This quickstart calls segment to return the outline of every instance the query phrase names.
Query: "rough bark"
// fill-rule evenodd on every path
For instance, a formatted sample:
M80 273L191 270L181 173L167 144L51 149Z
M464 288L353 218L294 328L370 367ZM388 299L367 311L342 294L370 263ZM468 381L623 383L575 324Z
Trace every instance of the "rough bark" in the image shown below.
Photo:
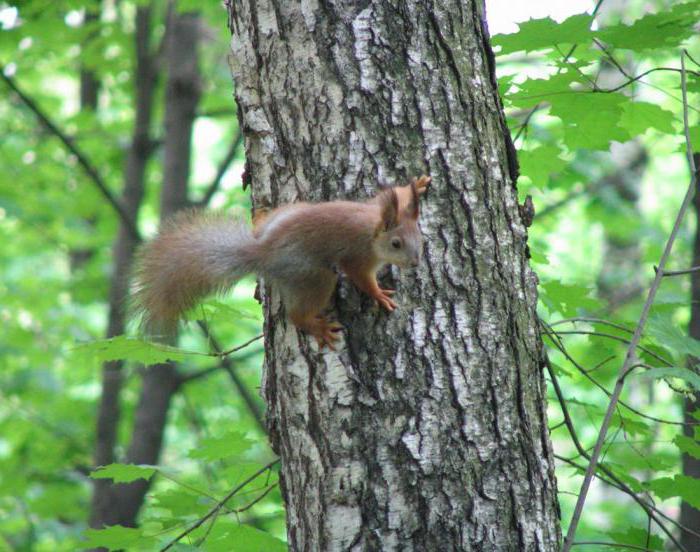
M136 13L136 28L135 32L136 54L135 94L136 99L134 128L125 168L122 202L131 219L135 222L143 196L146 165L152 151L150 133L154 92L157 72L153 57L149 51L150 29L150 8L141 6ZM94 461L96 466L105 465L115 461L115 450L120 413L119 397L122 385L122 361L114 361L103 364L102 388L97 421ZM128 276L134 252L138 242L127 226L122 221L113 250L113 272L110 292L107 337L123 334L125 326L125 308L128 288ZM95 480L90 515L90 527L99 527L118 523L114 508L119 487L111 484L110 480Z
M165 126L163 184L161 195L161 218L166 218L188 205L187 192L189 177L192 129L197 105L200 95L197 56L197 45L199 37L199 19L195 14L179 13L169 9L167 24L166 67L168 73L165 98ZM130 442L124 459L125 463L144 464L157 464L160 456L170 403L179 386L180 380L175 365L168 363L146 367L143 373L141 390L136 408ZM114 486L115 494L110 513L110 523L135 527L138 514L150 485L149 481L139 480L133 483Z
M700 273L694 272L691 276L691 316L689 324L689 335L695 339L700 339ZM693 396L684 399L684 434L689 437L694 438L698 431L698 419L693 415L700 411L700 394L696 392ZM681 503L680 524L700 535L700 511L684 501ZM700 266L700 193L697 189L693 203L696 215L696 227L693 245L693 257L691 266ZM700 480L700 460L688 454L682 454L682 470L684 475ZM700 538L684 530L681 535L681 544L688 550L700 550ZM698 359L689 359L690 367L698 371ZM700 154L695 153L695 165L700 167ZM700 173L696 177L696 183L700 177Z
M342 283L334 309L346 329L341 351L321 353L286 320L274 290L265 290L266 363L263 385L272 445L282 458L281 487L287 506L288 538L291 550L557 550L560 537L554 466L545 413L545 391L535 310L537 280L527 264L526 230L520 218L513 181L517 168L496 90L493 63L481 2L381 2L248 0L228 2L236 93L247 153L246 181L251 184L256 208L289 201L368 196L381 183L403 182L410 176L429 173L434 182L423 203L421 227L426 239L425 260L417 272L388 271L382 279L385 286L398 289L399 310L391 315L378 311L350 285Z

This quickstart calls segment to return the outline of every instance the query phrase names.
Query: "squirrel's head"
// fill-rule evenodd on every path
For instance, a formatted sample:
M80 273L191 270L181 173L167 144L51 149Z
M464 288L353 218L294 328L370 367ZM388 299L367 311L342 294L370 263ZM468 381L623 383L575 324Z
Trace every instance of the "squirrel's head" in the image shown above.
M382 262L396 265L402 267L414 267L419 264L422 252L422 238L418 225L419 207L418 194L415 183L411 183L411 197L407 205L400 205L398 194L393 188L382 191L378 198L381 215L381 221L376 230L374 245L375 251Z

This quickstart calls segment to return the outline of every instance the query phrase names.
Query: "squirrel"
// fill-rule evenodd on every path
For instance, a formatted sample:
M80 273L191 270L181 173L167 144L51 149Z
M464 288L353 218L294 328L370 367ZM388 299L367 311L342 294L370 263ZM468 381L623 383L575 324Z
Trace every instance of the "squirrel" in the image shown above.
M294 203L254 216L252 229L244 222L219 213L184 211L167 220L154 240L142 246L137 256L133 299L135 310L142 314L142 322L150 331L173 332L181 315L210 293L226 291L245 275L255 273L278 290L287 314L296 327L314 337L321 349L326 345L334 351L341 325L321 313L329 304L338 279L337 268L341 269L355 285L388 311L393 311L397 306L392 297L394 290L380 288L376 279L376 271L384 265L417 266L421 257L422 239L418 227L419 199L432 179L422 175L407 185L387 188L366 202L338 201L315 203Z

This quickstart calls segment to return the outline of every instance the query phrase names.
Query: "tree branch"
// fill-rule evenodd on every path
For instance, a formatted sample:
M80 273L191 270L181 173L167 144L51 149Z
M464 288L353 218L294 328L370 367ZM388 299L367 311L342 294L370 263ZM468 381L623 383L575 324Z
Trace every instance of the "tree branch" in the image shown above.
M683 270L669 271L663 271L662 277L668 277L681 275L685 275L700 271L700 266L696 266L688 269ZM658 272L659 270L655 265L654 268L655 272Z
M568 411L564 397L553 369L548 358L546 358L546 366L552 382L553 387L564 416L564 421L570 434L573 444L581 456L589 460L589 467L591 457L582 445L578 437L571 417ZM643 500L630 488L624 483L610 470L605 465L601 464L599 468L606 476L616 483L617 488L623 491L636 501L645 511L650 518L654 520L657 524L668 537L682 549L680 545L673 535L657 517L652 510L652 506L648 504ZM580 467L572 461L561 457L559 459Z
M694 196L696 184L696 171L690 138L688 118L687 89L684 54L681 54L681 85L683 101L683 116L686 144L686 151L691 172L690 184L678 213L672 230L658 265L659 269L651 286L636 328L631 340L604 418L594 450L587 468L572 518L563 547L562 552L570 551L593 475L597 466L603 444L616 406L619 400L624 384L624 379L631 366L655 297L662 280L664 270L685 214Z
M195 523L172 540L167 545L160 549L160 552L164 552L170 549L179 541L205 523L209 519L220 511L231 498L239 491L262 474L271 469L274 465L278 463L280 459L276 459L265 466L249 477L233 489L206 514Z
M197 205L204 207L210 202L213 196L219 188L222 180L243 141L243 132L239 129L226 155L220 164L214 179Z
M7 85L34 114L47 129L60 140L69 151L74 155L84 170L103 196L116 212L134 239L140 241L141 237L133 221L123 206L109 190L102 176L86 155L48 116L30 97L21 90L11 77L5 73L5 67L0 64L0 77Z
M261 431L267 435L267 429L265 425L263 415L258 405L250 392L233 368L231 361L229 357L223 357L217 369L224 369L234 385L243 399ZM216 340L209 330L206 324L202 321L197 322L204 334L208 339L215 351L221 351L221 348ZM239 349L248 345L263 336L258 336L238 347ZM231 352L237 349L236 347Z

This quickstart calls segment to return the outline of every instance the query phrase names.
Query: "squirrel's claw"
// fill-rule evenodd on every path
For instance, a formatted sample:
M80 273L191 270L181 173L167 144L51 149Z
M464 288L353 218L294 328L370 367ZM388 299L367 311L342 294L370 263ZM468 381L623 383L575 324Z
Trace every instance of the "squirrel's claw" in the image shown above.
M426 192L427 187L430 183L432 179L428 176L424 175L414 181L414 183L418 196L420 196Z
M336 351L335 344L340 338L338 332L343 331L343 326L338 322L321 319L319 324L318 333L313 334L316 340L320 351L326 346L332 351Z
M395 294L395 290L383 289L379 289L379 291L375 297L374 297L378 304L385 308L387 311L391 312L399 306L391 299L391 295Z

